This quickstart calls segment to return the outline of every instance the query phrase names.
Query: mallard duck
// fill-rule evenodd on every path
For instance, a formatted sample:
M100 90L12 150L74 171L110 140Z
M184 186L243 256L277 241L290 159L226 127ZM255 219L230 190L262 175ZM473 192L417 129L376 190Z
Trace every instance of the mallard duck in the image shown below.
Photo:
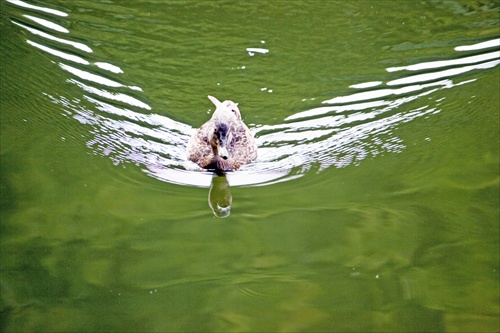
M240 166L255 160L257 156L257 147L256 142L248 127L242 121L240 112L238 108L238 104L228 100L221 102L216 98L212 96L208 96L211 102L215 105L216 109L210 120L201 126L191 137L188 143L187 150L187 155L189 160L194 162L204 169L212 169L219 172L238 170Z

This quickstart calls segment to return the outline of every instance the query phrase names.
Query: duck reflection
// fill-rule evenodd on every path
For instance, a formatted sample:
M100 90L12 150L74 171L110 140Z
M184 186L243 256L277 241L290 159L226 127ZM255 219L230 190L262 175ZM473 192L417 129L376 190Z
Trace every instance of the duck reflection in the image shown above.
M208 202L213 212L215 217L220 218L225 218L229 216L231 207L232 200L232 196L230 191L230 187L225 174L221 173L214 173L211 184L208 196Z

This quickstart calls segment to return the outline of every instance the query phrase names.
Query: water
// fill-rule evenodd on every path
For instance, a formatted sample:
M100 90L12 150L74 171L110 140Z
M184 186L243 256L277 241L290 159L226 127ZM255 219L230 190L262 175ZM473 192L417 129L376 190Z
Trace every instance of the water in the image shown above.
M1 323L3 331L256 331L499 331L499 304L499 19L498 2L479 2L199 2L71 1L28 2L11 0L1 2L1 170ZM215 178L186 160L185 147L191 132L209 119L213 108L206 95L238 102L244 119L258 139L259 159L224 178ZM229 218L217 219L211 209L216 201L231 202Z

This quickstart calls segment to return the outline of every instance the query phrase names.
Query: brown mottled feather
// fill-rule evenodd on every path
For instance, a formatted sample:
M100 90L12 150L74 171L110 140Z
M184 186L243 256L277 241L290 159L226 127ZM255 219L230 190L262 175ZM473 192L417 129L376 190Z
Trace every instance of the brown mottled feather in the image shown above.
M196 163L202 168L226 171L235 170L239 169L241 165L254 161L257 157L257 147L255 139L248 128L240 118L239 111L235 112L231 112L231 108L237 108L236 104L230 101L225 101L219 105L216 104L217 108L211 119L201 126L192 136L189 141L187 151L188 159ZM218 156L214 156L210 143L210 139L217 122L222 122L226 124L229 130L232 135L226 146L229 154L229 159L225 160Z

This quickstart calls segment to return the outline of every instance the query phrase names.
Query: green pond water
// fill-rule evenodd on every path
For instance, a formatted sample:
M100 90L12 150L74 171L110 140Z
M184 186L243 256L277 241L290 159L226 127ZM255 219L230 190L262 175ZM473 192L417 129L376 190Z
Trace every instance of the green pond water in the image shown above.
M500 332L499 202L500 16L498 1L251 1L4 1L0 2L0 187L0 330L6 332L48 331L155 332ZM186 160L185 148L192 131L209 119L214 109L206 95L238 102L243 118L258 139L259 159L224 177L216 177ZM217 219L216 203L230 205L230 216Z

